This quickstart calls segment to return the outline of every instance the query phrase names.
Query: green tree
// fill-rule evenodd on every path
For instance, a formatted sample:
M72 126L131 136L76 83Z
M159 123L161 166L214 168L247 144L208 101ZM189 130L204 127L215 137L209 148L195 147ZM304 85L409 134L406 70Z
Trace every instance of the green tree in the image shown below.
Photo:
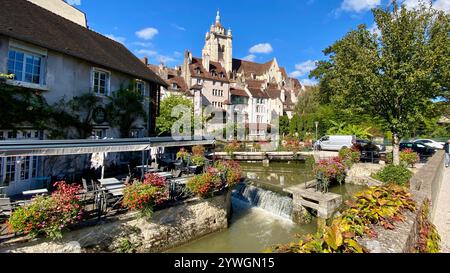
M411 125L417 121L417 117L429 109L433 99L448 94L448 79L440 79L440 77L448 77L450 41L448 34L450 30L449 17L443 12L434 10L431 6L421 5L419 9L408 10L394 1L385 9L378 8L373 10L375 21L380 31L380 36L369 31L366 26L362 25L328 48L324 52L330 60L319 62L318 67L310 75L319 79L322 95L328 100L340 107L350 109L356 113L366 113L381 119L392 133L394 149L394 163L399 165L399 142L401 137L407 135L411 129Z
M290 126L290 122L289 117L284 115L280 117L280 123L279 121L280 130L279 130L281 135L285 135L289 134Z
M130 133L132 128L138 120L143 120L145 123L147 120L146 112L144 108L143 103L142 95L135 91L130 89L125 89L114 92L109 99L110 101L106 108L107 112L108 120L113 127L117 127L119 130L121 138L126 138L130 137Z
M157 118L156 122L157 132L159 136L168 136L171 134L172 128L174 124L180 117L172 117L172 110L177 106L184 106L192 109L192 116L193 114L193 103L191 100L181 96L169 96L161 101L160 108L160 114Z

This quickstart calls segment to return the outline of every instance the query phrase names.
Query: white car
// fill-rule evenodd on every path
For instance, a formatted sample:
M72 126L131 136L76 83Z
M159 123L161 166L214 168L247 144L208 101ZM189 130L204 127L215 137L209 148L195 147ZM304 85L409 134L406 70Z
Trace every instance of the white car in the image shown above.
M437 142L433 140L429 139L418 139L412 142L415 143L423 143L425 145L435 149L444 149L444 147L445 143Z

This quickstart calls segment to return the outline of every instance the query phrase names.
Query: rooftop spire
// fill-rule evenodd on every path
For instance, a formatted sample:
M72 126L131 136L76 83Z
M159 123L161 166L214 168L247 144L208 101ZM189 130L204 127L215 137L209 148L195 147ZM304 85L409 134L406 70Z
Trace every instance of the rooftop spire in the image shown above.
M216 23L220 23L221 19L220 15L220 11L218 9L216 17Z

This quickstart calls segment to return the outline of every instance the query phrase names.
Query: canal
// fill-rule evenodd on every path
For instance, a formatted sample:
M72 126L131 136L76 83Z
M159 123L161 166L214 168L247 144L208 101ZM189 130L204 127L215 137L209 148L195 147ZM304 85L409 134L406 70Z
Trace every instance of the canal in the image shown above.
M297 163L271 163L269 167L264 167L259 163L241 163L244 173L252 185L239 185L233 193L233 213L229 229L205 237L183 246L167 251L173 253L259 253L274 245L295 241L295 235L300 234L315 233L317 226L316 220L307 225L297 225L290 220L289 215L292 209L292 201L289 197L274 192L292 186L313 180L312 166L308 161ZM348 185L331 187L330 192L337 193L343 195L345 200L355 193L365 188L360 186ZM272 187L274 191L266 190Z

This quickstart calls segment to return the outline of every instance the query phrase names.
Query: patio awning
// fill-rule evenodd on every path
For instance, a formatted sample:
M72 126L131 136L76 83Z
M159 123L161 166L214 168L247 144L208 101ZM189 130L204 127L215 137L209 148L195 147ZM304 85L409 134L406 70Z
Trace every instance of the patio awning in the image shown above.
M6 141L0 141L0 157L27 156L58 156L69 155L88 154L106 152L106 153L129 152L150 150L151 148L166 147L185 147L199 145L211 145L215 144L215 139L189 140L176 140L170 137L164 137L160 138L119 139L90 140L28 140Z

